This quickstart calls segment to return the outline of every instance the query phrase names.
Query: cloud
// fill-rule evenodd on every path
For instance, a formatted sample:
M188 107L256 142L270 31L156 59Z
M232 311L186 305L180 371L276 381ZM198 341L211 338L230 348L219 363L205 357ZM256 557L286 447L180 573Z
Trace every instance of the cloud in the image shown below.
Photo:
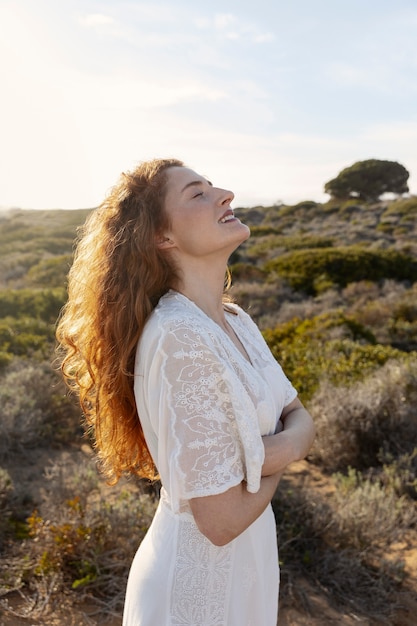
M234 15L230 14L216 14L213 21L214 25L214 27L218 30L223 30L228 27L232 24L236 24L237 20L237 19Z
M159 76L157 80L152 80L138 72L127 71L112 74L98 75L76 72L67 75L68 84L66 98L73 111L97 110L110 111L142 110L173 106L180 103L217 102L228 97L226 92L202 81L186 77L171 79Z
M89 27L94 27L112 24L116 21L110 16L102 14L89 14L78 18L78 22L83 26L88 28Z
M270 32L265 32L254 23L241 19L230 13L217 13L212 16L201 16L195 17L191 20L199 29L213 32L218 36L223 37L228 40L241 40L248 41L259 44L268 43L274 40L274 35Z
M265 32L267 33L262 33L254 36L253 39L254 43L260 43L260 44L264 43L268 43L272 42L275 38L274 34L269 32Z

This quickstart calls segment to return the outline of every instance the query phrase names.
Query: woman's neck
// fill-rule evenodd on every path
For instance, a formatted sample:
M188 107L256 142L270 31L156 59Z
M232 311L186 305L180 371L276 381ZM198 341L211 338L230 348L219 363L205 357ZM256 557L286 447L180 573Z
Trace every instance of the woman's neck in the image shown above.
M207 315L222 327L226 327L226 322L223 304L223 298L225 270L223 274L216 277L212 271L208 275L204 275L196 269L193 272L189 272L182 275L181 279L175 289L197 305Z

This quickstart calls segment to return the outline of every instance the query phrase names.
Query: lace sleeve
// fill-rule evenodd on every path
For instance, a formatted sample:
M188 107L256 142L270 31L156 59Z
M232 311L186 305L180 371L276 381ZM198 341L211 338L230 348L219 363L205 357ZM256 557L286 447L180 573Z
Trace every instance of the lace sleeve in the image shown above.
M165 450L159 450L159 458L162 454L167 456L171 497L176 500L221 493L245 480L249 491L257 491L259 488L264 451L255 407L239 378L216 348L215 342L202 338L200 333L182 325L168 331L160 344L162 365L160 375L162 411L165 417Z

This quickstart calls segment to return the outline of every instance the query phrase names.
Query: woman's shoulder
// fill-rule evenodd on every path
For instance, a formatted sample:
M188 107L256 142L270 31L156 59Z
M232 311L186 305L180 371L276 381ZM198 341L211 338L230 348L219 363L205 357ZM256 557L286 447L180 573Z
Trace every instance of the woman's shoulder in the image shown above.
M171 290L161 297L151 316L155 322L163 325L163 327L169 329L179 324L191 321L195 318L196 312L193 308L193 303L179 293Z
M173 291L169 291L161 297L157 305L151 314L144 329L143 334L155 334L160 338L168 335L180 329L186 329L204 336L209 331L213 324L207 316L191 301L180 293Z
M253 320L250 314L237 304L233 302L229 302L225 304L225 311L234 315L234 318L240 323L249 328L254 329L258 329L257 325Z
M153 354L152 358L162 350L162 352L167 341L171 340L173 331L179 327L186 327L189 322L189 315L182 304L168 293L161 297L158 303L149 316L146 322L139 339L137 349L138 354L143 359L149 359Z

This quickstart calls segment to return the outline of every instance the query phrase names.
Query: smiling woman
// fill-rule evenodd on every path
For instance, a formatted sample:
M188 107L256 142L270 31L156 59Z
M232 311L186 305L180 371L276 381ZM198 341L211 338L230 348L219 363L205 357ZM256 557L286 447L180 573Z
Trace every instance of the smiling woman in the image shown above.
M244 225L236 218L230 205L234 197L233 192L214 187L211 183L188 168L182 167L171 167L167 174L167 188L165 200L165 210L171 227L163 232L164 238L159 245L165 250L170 250L170 256L180 264L183 272L188 271L183 265L192 262L191 275L196 276L207 270L207 256L211 259L224 277L224 269L230 255L238 245L248 238L250 232L248 227Z
M231 207L233 192L218 188L176 159L148 161L122 177L100 208L93 212L87 221L69 277L69 299L56 332L64 352L62 369L70 385L77 389L105 471L116 480L125 471L152 478L159 474L162 485L161 498L154 520L134 559L128 579L123 626L277 626L279 575L275 522L270 503L286 465L307 455L315 432L310 417L250 317L223 293L227 261L231 253L249 236L249 229L236 218Z

